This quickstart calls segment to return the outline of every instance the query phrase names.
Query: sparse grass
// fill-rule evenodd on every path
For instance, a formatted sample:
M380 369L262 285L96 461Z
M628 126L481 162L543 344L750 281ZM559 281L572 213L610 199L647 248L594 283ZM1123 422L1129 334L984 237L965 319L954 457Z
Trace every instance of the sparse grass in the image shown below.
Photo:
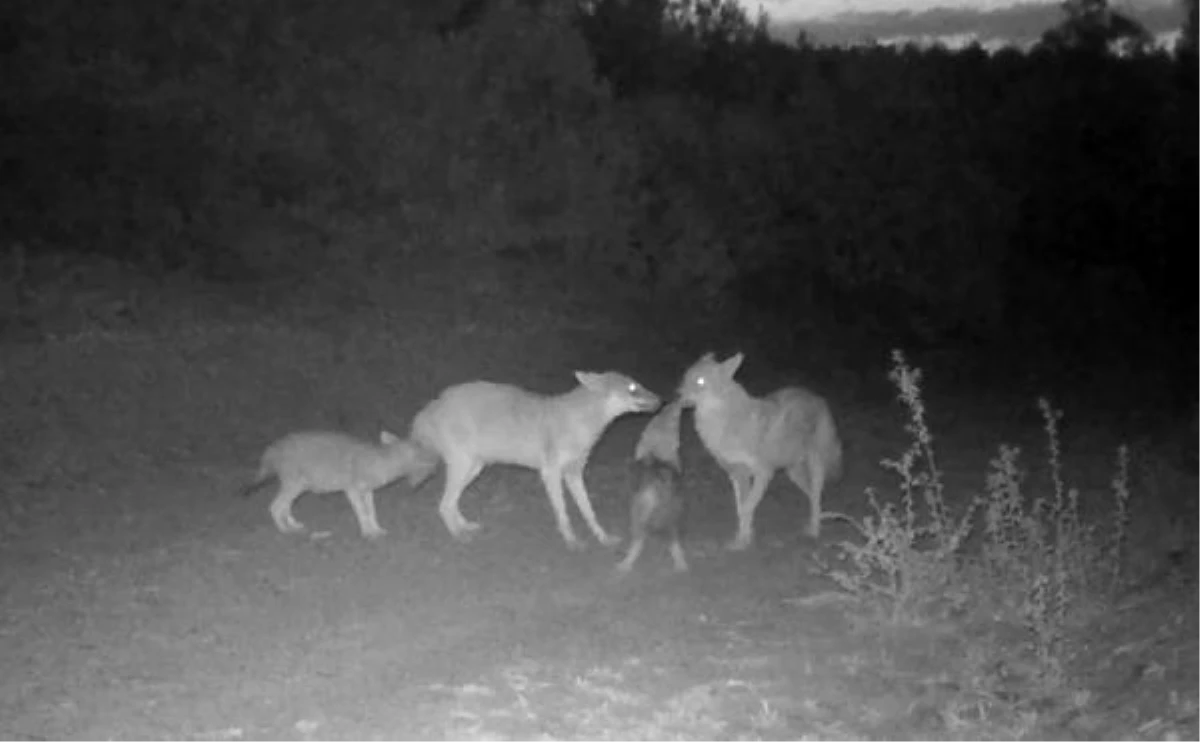
M446 736L461 739L593 739L615 740L762 739L780 738L786 725L778 704L787 702L769 684L710 671L708 680L680 684L668 670L633 656L573 672L568 668L525 660L499 669L481 681L452 686L437 684L426 689L444 704L451 723Z
M944 654L941 671L955 677L960 693L939 711L947 730L961 737L987 736L985 720L1007 715L1011 721L1003 727L1015 737L1043 733L1050 726L1096 715L1095 666L1082 659L1097 630L1147 570L1131 563L1131 523L1136 515L1130 447L1120 444L1113 459L1107 508L1092 508L1084 515L1084 494L1065 480L1059 411L1044 398L1037 401L1044 423L1046 488L1034 487L1017 446L1002 444L989 464L982 493L958 497L946 491L921 393L921 372L908 366L901 352L894 351L890 377L908 414L909 447L897 458L882 460L883 467L899 476L899 497L889 500L873 489L866 491L871 513L853 523L861 538L835 544L841 561L824 568L840 589L859 628L885 635L901 627L948 628L974 637L966 646ZM1196 638L1179 627L1196 625L1195 583L1181 594L1155 593L1158 614L1142 616L1160 632L1188 647L1186 664L1171 663L1174 680L1194 683ZM1169 711L1185 728L1195 728L1195 711ZM1135 732L1155 734L1146 724ZM1195 498L1195 478L1191 478L1190 497ZM1015 676L1023 679L1016 689L1010 683Z

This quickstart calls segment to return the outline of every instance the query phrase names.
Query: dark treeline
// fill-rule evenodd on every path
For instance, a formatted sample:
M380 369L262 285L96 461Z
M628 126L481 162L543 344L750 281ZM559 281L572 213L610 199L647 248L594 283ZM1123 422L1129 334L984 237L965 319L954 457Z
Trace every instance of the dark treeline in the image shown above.
M99 3L69 0L11 0L0 29L5 97L0 188L4 249L94 251L156 271L192 271L220 281L306 271L350 283L402 269L410 249L452 251L466 258L484 251L527 249L606 267L651 285L728 292L787 310L913 319L932 339L1035 330L1049 338L1095 338L1101 346L1155 334L1195 358L1197 214L1197 91L1194 2L1181 49L1115 55L1105 34L1073 33L1098 18L1096 0L1066 6L1064 25L1033 53L788 46L768 39L764 25L722 0L596 0L578 8L521 0L468 0L461 6L415 0L190 0ZM321 236L277 247L239 237L266 219Z

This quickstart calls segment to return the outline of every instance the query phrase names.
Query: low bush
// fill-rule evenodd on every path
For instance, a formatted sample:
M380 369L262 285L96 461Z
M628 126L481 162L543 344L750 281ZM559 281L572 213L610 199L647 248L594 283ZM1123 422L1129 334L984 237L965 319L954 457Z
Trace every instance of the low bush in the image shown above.
M1065 644L1072 629L1097 616L1131 580L1127 557L1132 502L1130 450L1124 444L1117 449L1111 484L1111 506L1099 515L1084 516L1080 491L1064 480L1060 426L1062 414L1043 398L1037 401L1043 420L1050 491L1038 491L1031 485L1018 447L1002 444L989 464L982 493L960 503L947 493L935 451L935 438L928 425L919 369L910 368L901 352L894 351L890 376L908 416L909 447L898 457L881 463L898 477L899 498L890 499L874 489L867 492L871 513L858 520L843 517L854 525L862 538L838 543L839 563L827 567L828 576L854 601L869 609L869 615L894 623L922 623L979 614L1025 627L1026 645L1045 678L1056 678L1062 673Z

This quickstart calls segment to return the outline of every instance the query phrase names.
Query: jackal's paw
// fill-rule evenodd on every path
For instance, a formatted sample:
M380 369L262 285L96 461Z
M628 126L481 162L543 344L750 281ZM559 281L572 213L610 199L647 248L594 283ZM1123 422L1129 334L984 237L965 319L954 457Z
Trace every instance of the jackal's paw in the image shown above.
M470 541L475 533L481 528L480 524L476 522L470 521L458 514L450 513L452 514L443 514L443 520L447 529L456 541L464 543Z
M607 547L614 547L622 543L622 537L614 534L604 533L597 537L598 541L603 545Z
M287 535L291 535L303 533L306 530L304 525L298 521L293 520L279 520L275 521L275 526L280 533Z
M738 535L729 542L726 547L728 551L743 551L748 549L752 545L753 539L749 536Z
M369 529L362 531L362 537L369 541L377 541L383 539L388 533L386 529L380 528L373 529Z
M687 562L685 554L682 547L678 541L674 541L669 548L675 571L679 573L687 572L689 568Z

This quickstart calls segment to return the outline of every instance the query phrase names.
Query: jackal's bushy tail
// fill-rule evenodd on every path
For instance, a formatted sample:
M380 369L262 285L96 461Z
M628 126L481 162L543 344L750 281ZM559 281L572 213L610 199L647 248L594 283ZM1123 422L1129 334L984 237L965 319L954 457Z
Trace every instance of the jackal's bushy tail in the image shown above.
M235 496L243 498L248 498L260 491L277 479L273 474L260 475L255 481L254 481L240 488L235 492Z
M827 416L822 425L822 429L819 433L819 443L823 448L823 456L826 466L826 482L836 482L844 476L844 447L836 426L831 416Z

